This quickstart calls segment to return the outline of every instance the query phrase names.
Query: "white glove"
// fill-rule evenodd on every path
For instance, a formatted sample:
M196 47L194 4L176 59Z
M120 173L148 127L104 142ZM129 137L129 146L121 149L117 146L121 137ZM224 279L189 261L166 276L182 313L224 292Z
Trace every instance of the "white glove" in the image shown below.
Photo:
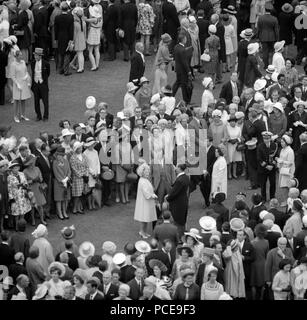
M275 141L278 137L278 135L273 135L271 139L273 140L271 141Z

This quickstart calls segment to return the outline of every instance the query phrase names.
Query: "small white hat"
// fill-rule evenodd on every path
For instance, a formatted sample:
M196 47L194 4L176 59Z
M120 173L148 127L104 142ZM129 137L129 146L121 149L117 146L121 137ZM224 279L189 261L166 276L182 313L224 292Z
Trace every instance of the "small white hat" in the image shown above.
M73 135L73 132L66 128L61 131L62 135L62 137L68 136L71 135L69 136Z
M86 258L95 254L95 249L94 245L90 242L88 241L84 241L79 247L79 253L81 257Z
M145 241L144 240L140 240L135 243L135 247L137 250L138 251L142 253L147 253L151 251L150 245Z
M208 87L211 82L213 82L212 78L210 77L204 77L203 81L202 82L203 85L206 89Z
M119 265L123 264L126 260L126 255L123 253L116 253L113 258L113 263L117 265Z
M115 243L114 243L110 241L105 241L102 245L102 250L108 253L112 253L113 254L115 253L117 248Z
M35 238L43 237L47 232L47 229L45 225L41 224L39 224L37 228L32 232L32 236Z
M275 71L276 72L273 72L271 77L272 81L277 82L278 82L278 77L279 73Z
M96 98L93 96L89 96L86 98L86 102L85 102L87 110L88 109L93 109L95 107L96 103Z
M150 100L150 103L153 104L159 101L160 101L161 97L160 99L160 95L161 94L157 93L153 95Z
M270 213L266 210L262 210L259 215L259 217L262 221L266 215Z
M210 33L214 33L214 35L217 31L217 30L216 26L211 24L211 26L210 24L208 30Z
M133 82L129 82L128 84L127 82L127 91L130 92L131 92L137 89L138 87L134 85L134 83Z
M73 152L74 152L81 147L83 147L83 143L78 141L76 141L75 143L74 141L73 148Z
M254 89L255 91L259 91L264 89L267 83L268 82L264 79L257 79L254 84Z
M283 41L276 42L274 45L274 49L276 53L277 52L281 50L284 46L285 44L285 40L281 40Z
M238 119L244 118L245 116L244 112L240 111L238 111L235 113L235 117Z
M86 129L86 125L83 123L79 123L79 126L84 129L85 127Z
M248 50L248 54L252 54L256 53L259 49L259 43L250 43L247 48Z
M203 231L212 231L216 229L216 221L213 217L209 216L204 216L200 218L199 222L200 226L205 230Z
M263 94L259 92L256 92L254 96L254 99L256 102L261 101L265 101L265 98Z
M121 112L123 111L117 112L117 116L116 114L117 118L123 119L121 120L125 119L125 116L123 112Z
M222 114L221 110L217 109L215 109L214 111L213 109L212 116L212 117L216 117L214 116L221 117L222 115Z
M281 103L280 102L276 102L273 106L273 108L275 108L282 112L283 113L284 113L284 109Z

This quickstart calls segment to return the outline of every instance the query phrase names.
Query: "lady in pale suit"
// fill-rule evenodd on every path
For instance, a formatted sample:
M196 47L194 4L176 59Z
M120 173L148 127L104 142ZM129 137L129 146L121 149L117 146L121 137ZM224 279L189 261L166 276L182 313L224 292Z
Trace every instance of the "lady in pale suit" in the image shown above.
M283 199L287 199L289 182L293 177L295 169L294 155L294 151L293 150L290 146L292 142L292 138L291 137L287 135L283 135L281 139L281 144L282 148L280 152L279 158L277 160L278 165L279 169L279 186L281 190L282 193L281 198ZM285 201L281 203L281 207L286 205L286 201Z
M215 153L217 159L216 160L213 166L212 176L211 191L211 192L213 196L217 193L225 193L225 194L227 198L227 163L225 158L224 157L224 151L219 147L217 147Z
M140 228L139 235L143 238L147 238L151 236L147 232L147 227L148 223L158 220L157 219L155 204L155 199L157 199L157 195L155 193L152 185L149 179L150 175L150 167L146 163L142 163L137 169L137 173L140 177L138 184L137 196L136 200L134 216L134 220L139 221L140 223Z
M25 115L25 104L26 100L31 98L31 92L30 87L31 83L31 79L28 73L26 64L24 60L22 60L22 55L21 51L14 51L15 60L11 66L11 75L13 83L13 97L15 109L14 120L15 122L20 123L21 119L26 121L30 121Z
M205 89L202 95L201 106L201 111L205 113L207 113L208 105L212 103L215 103L215 99L213 93L213 88L214 86L212 78L208 77L205 77L202 83Z

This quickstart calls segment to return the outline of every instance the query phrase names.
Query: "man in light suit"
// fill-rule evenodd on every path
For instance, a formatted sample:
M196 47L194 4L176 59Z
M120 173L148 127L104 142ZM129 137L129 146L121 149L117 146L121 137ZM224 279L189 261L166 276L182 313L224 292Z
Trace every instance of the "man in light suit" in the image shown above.
M131 65L129 78L129 82L133 82L135 85L139 85L140 78L143 77L145 70L145 60L143 52L144 52L144 46L142 42L137 42L135 46L135 51L131 58Z
M239 86L238 79L238 74L235 72L234 71L231 75L230 80L223 85L220 94L220 98L222 98L226 100L227 105L229 105L231 103L234 96L240 96Z
M133 300L138 300L142 295L143 290L145 285L144 280L144 269L142 268L137 268L135 272L135 278L133 279L127 283L129 285L130 289L129 297Z
M274 47L274 43L278 41L279 37L279 26L277 18L271 15L273 8L272 3L268 2L265 5L265 14L259 17L258 22L258 29L257 36L262 45L263 55L264 68L268 68L270 57L273 53Z
M185 172L187 167L186 164L178 164L176 168L177 177L175 182L166 198L170 205L170 210L176 226L177 226L179 239L184 235L185 227L187 218L188 208L188 196L190 180L188 176L187 176Z

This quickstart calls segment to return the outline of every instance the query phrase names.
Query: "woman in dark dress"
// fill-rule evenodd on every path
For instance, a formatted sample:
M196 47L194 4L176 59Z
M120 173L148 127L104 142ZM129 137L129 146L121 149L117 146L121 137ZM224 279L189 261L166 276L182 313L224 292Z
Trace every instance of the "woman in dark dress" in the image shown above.
M6 75L6 71L5 71L8 61L8 57L7 53L3 50L1 41L0 44L0 105L4 105L5 103L5 87L7 80Z
M288 55L288 47L291 43L292 45L293 38L294 20L293 7L288 3L287 3L282 6L282 10L279 15L278 18L280 30L279 28L279 39L284 40L285 40L284 54L286 58Z
M258 61L256 55L258 54L259 48L259 44L257 43L252 43L248 45L248 56L246 60L245 72L244 79L244 83L248 88L253 87L254 84L256 80L262 77L262 75L259 69Z

